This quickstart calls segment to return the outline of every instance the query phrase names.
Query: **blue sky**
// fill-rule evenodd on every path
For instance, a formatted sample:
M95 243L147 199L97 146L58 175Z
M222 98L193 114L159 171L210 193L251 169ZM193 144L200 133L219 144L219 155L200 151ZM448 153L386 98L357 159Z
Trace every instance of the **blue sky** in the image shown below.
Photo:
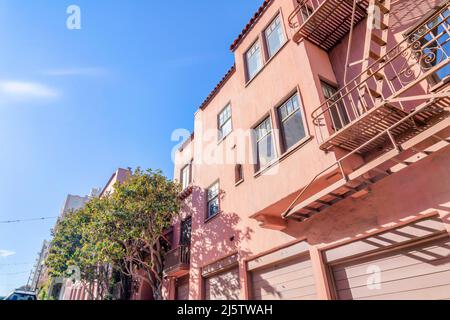
M58 215L67 194L87 194L92 187L102 187L117 167L144 167L159 168L172 178L171 151L175 143L170 140L173 129L182 128L192 130L194 113L202 101L233 63L234 59L228 48L263 0L192 1L104 0L35 0L1 0L0 5L0 169L0 220L23 219ZM44 239L49 238L54 221L0 224L0 296L27 282L29 272ZM81 8L81 30L67 30L66 25L66 8L74 3Z

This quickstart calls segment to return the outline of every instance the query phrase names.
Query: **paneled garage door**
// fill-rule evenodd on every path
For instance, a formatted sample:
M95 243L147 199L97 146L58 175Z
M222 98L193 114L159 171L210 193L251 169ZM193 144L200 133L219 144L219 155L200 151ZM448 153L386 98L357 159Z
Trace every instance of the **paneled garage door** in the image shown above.
M334 266L331 270L334 280L337 298L343 300L369 300L373 299L382 300L441 300L445 299L450 300L450 238L446 236L439 239L384 253L367 258Z
M189 277L185 277L177 279L176 288L176 300L181 300L181 301L185 300L189 300Z
M310 259L309 258L296 258L282 263L278 263L262 269L256 270L251 273L252 283L252 299L257 300L312 300L316 299L316 288Z
M205 300L239 300L240 296L240 286L239 273L238 266L229 270L212 276L205 279Z

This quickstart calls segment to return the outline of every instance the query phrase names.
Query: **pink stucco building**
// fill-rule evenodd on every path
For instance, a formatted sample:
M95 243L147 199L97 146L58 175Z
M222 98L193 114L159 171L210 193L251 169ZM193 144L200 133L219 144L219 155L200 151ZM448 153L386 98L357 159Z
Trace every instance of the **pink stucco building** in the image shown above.
M450 125L449 56L450 51L449 2L440 0L373 0L351 1L329 0L266 0L231 46L236 62L208 97L194 116L195 128L193 135L176 153L175 176L184 186L182 220L170 231L173 249L167 256L165 294L168 299L417 299L450 299Z

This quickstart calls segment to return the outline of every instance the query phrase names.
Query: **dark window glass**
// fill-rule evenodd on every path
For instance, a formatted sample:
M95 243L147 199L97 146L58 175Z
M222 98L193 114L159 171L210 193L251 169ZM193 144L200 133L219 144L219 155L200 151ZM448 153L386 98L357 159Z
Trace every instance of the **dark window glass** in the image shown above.
M210 187L207 191L207 219L211 218L218 214L220 209L219 204L219 184L217 181L217 183Z
M244 180L243 168L242 164L237 164L235 168L235 183L238 183Z
M227 136L232 132L232 122L231 105L229 105L225 108L224 108L218 116L219 141L220 140L221 140Z
M182 222L181 226L180 245L184 245L186 246L190 245L191 241L192 225L192 220L193 219L189 218Z
M291 148L306 136L305 131L298 95L296 94L292 97L278 109L278 113L281 125L283 142L286 150Z
M331 118L334 131L338 131L350 123L349 117L347 111L342 102L339 102L340 97L339 97L337 88L330 85L328 83L322 82L322 89L326 100L332 99L328 105L331 106L329 110L329 114Z
M266 42L267 44L267 50L270 58L271 57L281 48L285 41L285 36L283 30L283 28L281 22L281 18L279 14L265 31Z
M247 72L248 80L251 80L259 71L262 68L263 64L260 45L258 40L247 52L245 56L246 56L247 68Z
M257 159L257 166L259 170L269 164L275 159L275 150L272 131L271 118L269 117L263 121L255 130L256 139Z

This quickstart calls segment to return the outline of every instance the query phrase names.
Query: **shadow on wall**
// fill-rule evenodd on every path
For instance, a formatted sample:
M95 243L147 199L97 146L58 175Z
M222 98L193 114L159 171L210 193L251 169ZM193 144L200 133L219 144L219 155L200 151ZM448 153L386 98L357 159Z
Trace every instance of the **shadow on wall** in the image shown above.
M428 14L435 11L439 5L443 3L443 0L416 0L412 1L412 0L407 1L403 0L397 0L392 3L391 22L391 28L394 33L405 32L415 23L416 23L426 16Z
M238 214L231 212L221 212L207 220L207 206L206 191L198 187L194 187L192 194L185 202L183 209L183 213L192 217L191 265L191 284L203 281L201 273L201 268L209 264L214 263L221 259L239 252L239 259L247 257L249 253L241 248L241 244L246 241L250 240L254 231L247 227L243 228L241 224L241 219ZM239 299L239 295L237 294L240 284L236 279L236 268L234 267L216 276L209 289L211 293L224 300L234 300ZM196 297L200 297L199 288L191 288L191 293ZM220 191L220 201L226 197L225 191Z

